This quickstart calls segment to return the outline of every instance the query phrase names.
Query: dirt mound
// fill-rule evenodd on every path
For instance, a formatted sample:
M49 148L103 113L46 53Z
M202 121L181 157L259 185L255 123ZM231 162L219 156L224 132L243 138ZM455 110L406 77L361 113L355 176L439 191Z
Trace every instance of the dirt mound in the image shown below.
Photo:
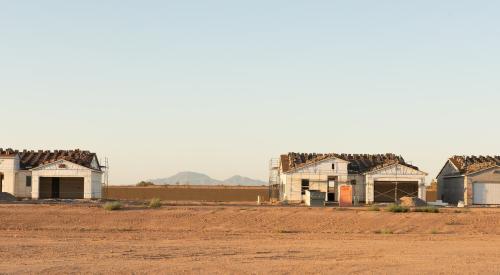
M9 193L4 192L0 192L0 202L10 202L15 201L17 200L15 196L14 196Z
M411 207L418 207L425 206L428 204L423 200L422 200L417 197L403 197L401 198L400 199L400 203L402 206Z

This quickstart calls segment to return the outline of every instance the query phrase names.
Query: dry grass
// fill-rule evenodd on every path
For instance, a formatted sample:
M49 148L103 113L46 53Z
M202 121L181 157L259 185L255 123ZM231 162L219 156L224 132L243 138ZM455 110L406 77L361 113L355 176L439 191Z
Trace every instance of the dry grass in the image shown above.
M410 211L411 210L407 207L395 204L392 204L387 207L387 211L395 213L405 213Z
M148 206L150 207L148 208L160 208L162 205L161 200L158 198L154 198L152 199L151 199Z
M440 213L439 208L432 206L429 206L425 207L418 207L414 209L413 208L413 212L417 212L434 213Z
M121 202L117 201L112 201L114 202L106 202L103 206L104 209L108 211L112 211L119 210L123 208L123 204Z

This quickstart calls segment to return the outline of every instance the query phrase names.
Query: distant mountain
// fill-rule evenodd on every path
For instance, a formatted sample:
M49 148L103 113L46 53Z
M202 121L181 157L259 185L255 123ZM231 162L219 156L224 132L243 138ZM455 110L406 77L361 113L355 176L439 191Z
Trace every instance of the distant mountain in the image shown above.
M269 183L260 180L252 179L250 178L237 175L234 176L229 178L223 181L225 184L232 185L253 185L258 186L262 185L266 185Z
M263 181L237 175L234 176L222 181L220 180L214 179L209 176L205 174L187 171L176 174L170 177L150 180L148 181L158 185L165 184L171 185L175 184L186 185L186 184L195 185L244 185L255 186L266 185L267 183Z
M207 175L199 173L186 171L187 172L181 172L174 175L170 177L151 180L154 184L184 184L203 185L207 185L218 184L219 181L211 178Z

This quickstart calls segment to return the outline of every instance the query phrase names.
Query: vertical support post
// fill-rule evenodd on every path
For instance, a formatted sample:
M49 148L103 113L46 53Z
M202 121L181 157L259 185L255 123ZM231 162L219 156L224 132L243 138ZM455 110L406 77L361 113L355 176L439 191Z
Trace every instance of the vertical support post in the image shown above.
M418 198L422 199L422 200L426 201L426 193L425 178L423 178L419 180L418 185Z
M91 174L84 176L84 199L89 199L93 198L93 191L92 182L91 178L92 178Z
M464 202L465 206L469 206L473 204L473 192L472 183L469 183L469 179L468 176L464 176Z
M32 186L31 197L34 201L35 200L39 199L40 181L40 177L35 173L33 173L32 176Z
M365 200L366 204L373 204L374 200L374 180L370 177L366 177L366 183Z

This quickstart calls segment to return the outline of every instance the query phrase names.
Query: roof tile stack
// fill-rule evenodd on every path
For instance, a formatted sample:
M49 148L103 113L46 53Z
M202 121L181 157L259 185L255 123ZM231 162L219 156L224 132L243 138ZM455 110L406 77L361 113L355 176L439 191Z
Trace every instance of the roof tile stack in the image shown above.
M349 162L348 167L349 173L353 174L358 173L363 173L388 166L398 163L412 168L418 170L418 167L406 163L402 156L398 156L391 153L370 155L372 154L342 154L330 153L326 154L308 153L294 153L292 152L281 156L282 166L284 172L302 167L333 157L345 160Z
M500 166L500 156L454 156L450 158L451 162L459 169L460 173L465 174L477 172L486 169L497 166Z
M48 151L40 150L36 151L32 150L24 150L22 151L10 149L5 149L0 148L0 156L14 156L19 155L21 169L30 169L59 160L66 160L79 165L89 168L94 169L92 166L92 162L96 154L88 151L83 151L78 149L74 150L62 150Z

